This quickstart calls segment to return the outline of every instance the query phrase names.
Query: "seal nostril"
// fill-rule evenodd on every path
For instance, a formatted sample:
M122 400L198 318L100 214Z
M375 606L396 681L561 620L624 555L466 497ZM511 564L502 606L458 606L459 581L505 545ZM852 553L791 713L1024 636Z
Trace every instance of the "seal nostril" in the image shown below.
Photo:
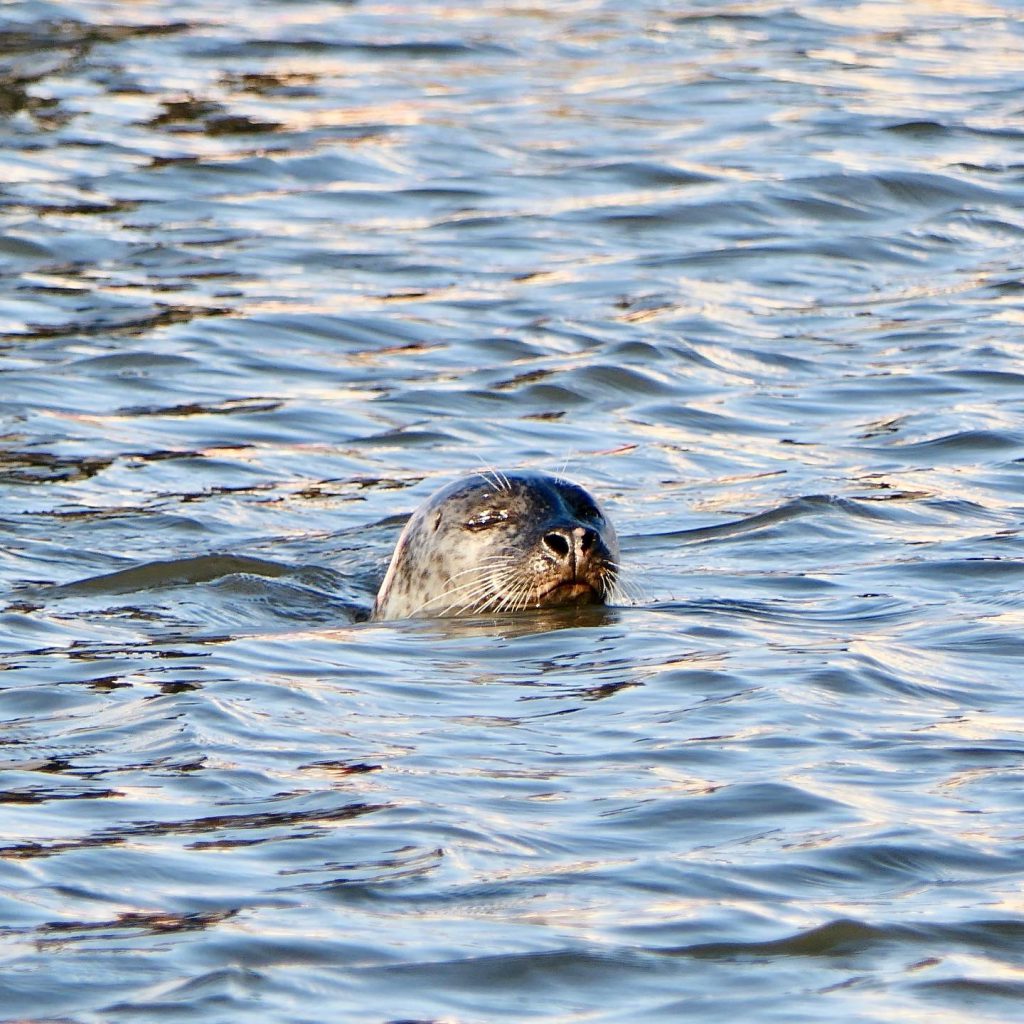
M555 532L547 533L543 538L544 545L548 548L561 559L566 559L570 552L570 542L566 537L559 533Z
M590 529L583 529L580 538L580 549L582 553L588 553L595 545L598 539L596 532Z

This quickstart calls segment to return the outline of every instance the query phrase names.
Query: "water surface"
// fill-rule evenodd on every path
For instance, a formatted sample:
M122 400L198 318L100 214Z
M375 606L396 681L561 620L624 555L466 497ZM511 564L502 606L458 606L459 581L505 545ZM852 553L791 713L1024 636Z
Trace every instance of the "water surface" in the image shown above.
M76 1022L261 1021L946 1021L1014 1019L1024 992L1021 660L1024 218L1024 10L1015 2L476 3L27 1L0 7L0 743L0 1009L7 1020ZM618 525L633 603L608 609L465 621L363 622L403 519L436 486L486 465L563 471L598 493Z

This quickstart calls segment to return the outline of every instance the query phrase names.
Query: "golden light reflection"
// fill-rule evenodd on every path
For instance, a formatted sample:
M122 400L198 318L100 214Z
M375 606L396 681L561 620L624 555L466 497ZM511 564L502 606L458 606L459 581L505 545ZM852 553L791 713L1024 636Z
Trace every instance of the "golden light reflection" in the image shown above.
M902 0L898 2L869 0L857 5L831 8L827 5L819 5L814 8L813 15L816 20L837 26L848 26L867 29L873 32L887 32L919 28L924 18L932 14L961 14L969 18L994 19L1004 18L1007 13L1004 7L979 0Z
M985 903L995 913L1001 911L1013 916L1024 917L1024 890L1018 890L989 896ZM1020 835L1014 839L1019 843Z

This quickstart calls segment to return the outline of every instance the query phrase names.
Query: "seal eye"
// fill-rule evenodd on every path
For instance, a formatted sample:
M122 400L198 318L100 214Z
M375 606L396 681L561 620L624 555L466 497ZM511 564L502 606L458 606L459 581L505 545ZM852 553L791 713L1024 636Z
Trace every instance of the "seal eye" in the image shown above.
M595 505L588 502L584 502L577 506L576 513L579 518L587 520L596 520L601 518L601 514Z
M508 510L501 509L490 509L477 514L465 523L466 528L472 530L482 530L508 520Z

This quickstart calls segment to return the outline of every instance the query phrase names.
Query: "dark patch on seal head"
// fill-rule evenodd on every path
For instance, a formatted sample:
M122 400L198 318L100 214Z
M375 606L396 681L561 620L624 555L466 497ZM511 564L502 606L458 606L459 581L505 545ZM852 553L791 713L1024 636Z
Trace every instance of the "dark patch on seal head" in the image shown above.
M581 486L550 475L536 472L493 473L463 478L439 490L414 512L400 537L373 609L372 619L471 615L567 605L604 604L616 584L619 554L615 531L598 503Z

